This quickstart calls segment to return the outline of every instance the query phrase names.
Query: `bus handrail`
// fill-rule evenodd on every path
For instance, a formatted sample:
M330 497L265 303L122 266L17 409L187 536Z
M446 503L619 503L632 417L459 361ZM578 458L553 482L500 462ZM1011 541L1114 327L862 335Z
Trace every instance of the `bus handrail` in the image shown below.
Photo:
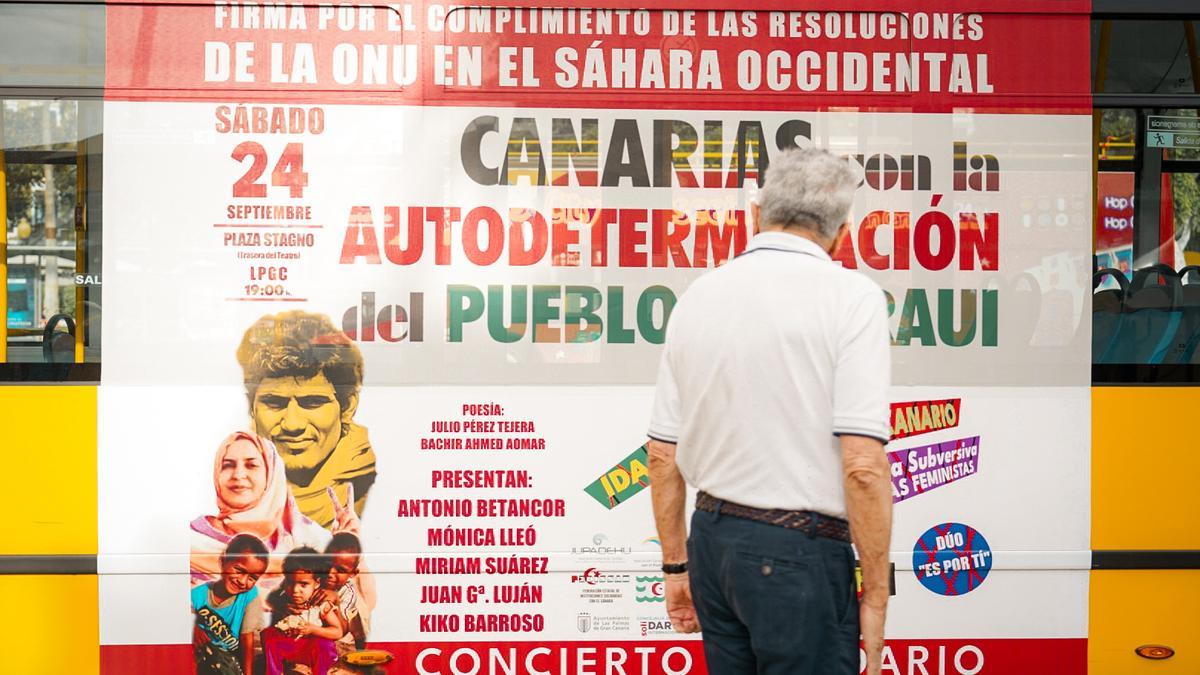
M54 355L53 344L56 325L61 321L65 321L70 335L77 340L77 334L81 332L77 330L77 326L74 319L70 314L60 313L51 317L47 322L42 332L43 336L42 345L43 357L46 363L55 363Z
M74 212L75 218L75 275L76 281L74 290L75 300L75 324L77 328L74 332L74 363L83 363L85 359L85 319L87 292L87 285L80 282L80 275L86 275L87 271L86 251L87 247L86 207L87 191L87 157L85 139L79 138L76 142L76 204Z

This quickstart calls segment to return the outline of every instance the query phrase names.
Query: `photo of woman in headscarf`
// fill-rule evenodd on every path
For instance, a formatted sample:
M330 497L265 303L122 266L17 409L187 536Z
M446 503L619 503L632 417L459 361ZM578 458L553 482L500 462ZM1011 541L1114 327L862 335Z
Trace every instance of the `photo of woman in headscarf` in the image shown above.
M306 516L298 508L287 481L283 463L271 441L250 432L235 432L222 441L216 453L213 478L218 513L197 518L191 522L191 580L193 585L214 580L220 575L219 557L232 539L239 534L252 534L262 540L270 552L271 562L266 574L274 577L280 571L283 558L295 548L305 546L323 550L333 534ZM336 529L357 532L357 518L342 513Z

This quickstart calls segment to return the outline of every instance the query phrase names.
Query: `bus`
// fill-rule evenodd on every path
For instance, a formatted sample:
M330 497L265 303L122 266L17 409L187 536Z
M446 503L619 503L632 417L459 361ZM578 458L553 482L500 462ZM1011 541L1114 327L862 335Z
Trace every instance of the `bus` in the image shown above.
M753 235L748 210L774 156L793 147L828 148L861 175L849 236L834 259L879 282L888 300L893 362L889 454L895 511L885 673L915 675L1200 672L1200 512L1189 480L1200 468L1187 428L1200 376L1200 12L1182 0L1017 0L951 3L856 0L836 6L769 0L540 2L127 0L121 2L0 2L0 271L0 375L10 513L0 539L0 673L191 673L199 663L264 673L281 620L263 608L306 572L335 592L351 625L344 640L283 659L302 670L470 675L705 674L698 636L675 633L666 615L644 448L655 374L672 309L694 279L738 255ZM263 564L228 595L246 609L219 617L202 595L236 551Z

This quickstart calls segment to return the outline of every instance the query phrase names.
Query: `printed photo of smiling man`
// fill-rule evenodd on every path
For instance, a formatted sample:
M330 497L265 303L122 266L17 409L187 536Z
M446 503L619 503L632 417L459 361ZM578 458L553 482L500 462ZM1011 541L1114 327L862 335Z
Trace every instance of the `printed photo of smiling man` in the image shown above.
M236 356L243 371L245 388L254 430L274 443L284 465L287 479L299 509L312 520L331 531L357 531L358 520L376 476L375 457L365 428L353 422L363 380L363 359L356 344L326 316L297 310L262 317L245 332Z

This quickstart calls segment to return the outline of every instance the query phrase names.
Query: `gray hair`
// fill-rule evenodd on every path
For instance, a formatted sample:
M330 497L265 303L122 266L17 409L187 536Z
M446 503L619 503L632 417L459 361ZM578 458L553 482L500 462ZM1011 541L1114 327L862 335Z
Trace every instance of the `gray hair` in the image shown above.
M848 217L858 182L847 161L820 148L787 149L772 157L766 173L765 182L758 196L763 229L774 227L801 227L812 230L828 240L835 237L840 226Z

